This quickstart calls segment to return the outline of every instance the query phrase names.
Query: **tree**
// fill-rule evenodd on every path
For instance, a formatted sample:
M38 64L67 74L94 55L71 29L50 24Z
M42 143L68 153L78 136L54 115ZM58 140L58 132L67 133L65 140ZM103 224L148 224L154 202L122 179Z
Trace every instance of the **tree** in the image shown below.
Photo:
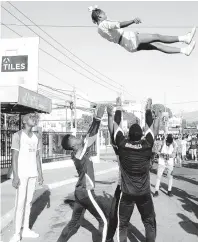
M89 128L92 122L92 116L84 114L83 114L81 119L78 119L77 122L77 127L79 131L88 131Z
M7 124L7 129L18 129L19 127L19 115L16 115L6 114ZM4 121L5 123L4 114L1 114L1 127L2 129L5 128Z
M187 123L186 119L182 119L182 129L185 129L187 127Z
M123 120L127 120L128 126L129 128L132 124L139 123L140 122L139 118L138 118L132 113L124 112L123 115Z
M173 116L172 113L171 109L167 108L168 107L164 108L166 107L162 104L154 104L152 107L154 111L158 116L159 112L165 112L165 109L169 114L169 118L171 118Z

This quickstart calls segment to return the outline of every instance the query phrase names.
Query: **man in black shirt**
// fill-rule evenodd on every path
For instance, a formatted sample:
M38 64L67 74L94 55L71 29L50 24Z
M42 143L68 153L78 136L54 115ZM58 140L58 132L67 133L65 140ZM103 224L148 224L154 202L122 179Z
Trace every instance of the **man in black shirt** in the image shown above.
M145 133L144 137L141 127L137 124L134 124L130 127L128 140L126 139L120 126L122 113L121 100L118 98L117 105L117 109L114 118L114 128L113 133L114 141L118 149L120 163L121 177L121 189L122 191L118 207L118 242L127 242L127 229L135 204L136 204L139 211L146 230L146 242L154 242L156 237L156 224L154 208L150 188L150 173L149 175L150 160L152 153L152 149L154 142L154 138L157 134L159 127L159 119L153 119L153 115L151 110L152 100L148 99L146 107L146 122Z

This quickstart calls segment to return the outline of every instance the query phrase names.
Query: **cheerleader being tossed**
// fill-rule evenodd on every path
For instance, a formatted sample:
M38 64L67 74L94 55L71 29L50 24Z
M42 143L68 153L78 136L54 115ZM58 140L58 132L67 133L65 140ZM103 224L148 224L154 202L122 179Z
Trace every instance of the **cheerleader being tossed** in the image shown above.
M193 39L196 31L196 27L191 30L188 34L181 36L169 36L157 34L145 33L141 33L129 31L125 31L124 28L129 26L133 24L139 24L142 22L138 17L132 20L120 22L118 21L111 21L107 19L107 14L96 6L94 7L89 7L88 9L91 13L93 23L98 25L98 33L104 38L111 42L118 44L123 47L128 51L133 53L138 51L145 50L156 50L168 54L176 54L181 53L189 56L192 52L194 48L196 43ZM169 44L180 42L182 42L188 45L182 48L165 45L163 44Z

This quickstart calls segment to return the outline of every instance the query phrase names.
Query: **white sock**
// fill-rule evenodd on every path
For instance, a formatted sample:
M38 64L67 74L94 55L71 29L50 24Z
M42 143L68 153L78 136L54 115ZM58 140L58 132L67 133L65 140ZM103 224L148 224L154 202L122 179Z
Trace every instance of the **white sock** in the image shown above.
M187 47L183 47L185 48L181 48L180 53L185 54L187 53Z
M182 36L178 36L179 42L183 42L187 41L188 37L188 35L184 35Z

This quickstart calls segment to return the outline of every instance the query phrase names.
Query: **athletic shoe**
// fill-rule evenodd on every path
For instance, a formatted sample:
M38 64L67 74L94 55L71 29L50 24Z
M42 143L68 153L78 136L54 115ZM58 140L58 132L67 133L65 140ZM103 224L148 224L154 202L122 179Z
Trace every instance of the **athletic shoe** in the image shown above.
M21 238L19 234L14 234L10 241L8 242L20 242L21 240Z
M173 196L172 191L168 191L167 195L170 197L172 197Z
M25 230L24 230L22 234L22 237L25 238L38 238L39 236L39 234L38 234L33 231L29 229Z
M187 38L185 42L186 44L190 44L196 32L196 27L194 27L191 31L191 32L187 34Z
M154 197L158 197L159 195L158 191L155 191L154 195L152 196Z
M196 44L196 42L194 41L192 42L190 42L192 43L188 45L185 49L185 55L190 56L190 55L194 49Z

